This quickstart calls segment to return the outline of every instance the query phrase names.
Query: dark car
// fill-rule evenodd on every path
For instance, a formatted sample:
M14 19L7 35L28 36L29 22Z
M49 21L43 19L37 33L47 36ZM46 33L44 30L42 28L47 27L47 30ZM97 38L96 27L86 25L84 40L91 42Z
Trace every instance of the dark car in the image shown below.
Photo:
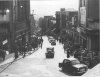
M73 74L74 75L81 75L85 73L88 69L87 65L80 63L79 60L78 60L75 58L66 58L68 59L64 59L62 63L59 63L59 67L63 69L61 70L65 70L68 71L68 72Z
M56 40L52 40L51 43L51 45L56 45Z
M53 39L49 39L49 43L51 43L55 41L55 39L51 38Z
M45 54L47 59L48 58L54 58L54 47L50 48L47 48L47 52Z
M55 39L51 36L48 36L48 40L49 42L53 39Z

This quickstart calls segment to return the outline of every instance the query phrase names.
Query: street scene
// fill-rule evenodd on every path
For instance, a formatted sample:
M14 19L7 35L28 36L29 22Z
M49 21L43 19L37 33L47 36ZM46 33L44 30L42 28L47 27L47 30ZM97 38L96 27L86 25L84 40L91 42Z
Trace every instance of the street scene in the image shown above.
M4 0L0 0L0 77L67 77L71 76L94 77L99 77L100 75L100 62L99 33L100 28L99 21L99 0L74 0L76 1L70 0Z
M0 77L7 77L5 76L12 77L34 77L32 76L37 77L42 77L40 76L47 77L54 77L58 76L59 77L63 76L66 77L66 75L61 72L61 69L59 69L58 64L60 62L65 58L66 58L66 54L64 54L63 48L61 44L57 43L57 46L54 46L55 55L53 59L52 58L50 59L46 59L45 54L47 46L48 47L52 47L48 41L47 37L43 37L45 41L43 43L43 47L42 49L40 48L35 52L29 56L26 57L15 62L3 72L1 73Z

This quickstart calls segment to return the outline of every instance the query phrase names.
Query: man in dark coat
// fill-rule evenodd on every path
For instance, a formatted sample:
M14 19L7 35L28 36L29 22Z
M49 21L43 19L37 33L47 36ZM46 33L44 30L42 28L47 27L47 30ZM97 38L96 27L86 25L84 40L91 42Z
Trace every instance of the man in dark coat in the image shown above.
M43 42L43 38L41 36L41 50L42 48Z
M16 43L13 48L15 49L13 49L15 54L15 59L19 58L18 57L18 49Z
M71 57L70 56L70 49L68 47L67 52L67 58Z

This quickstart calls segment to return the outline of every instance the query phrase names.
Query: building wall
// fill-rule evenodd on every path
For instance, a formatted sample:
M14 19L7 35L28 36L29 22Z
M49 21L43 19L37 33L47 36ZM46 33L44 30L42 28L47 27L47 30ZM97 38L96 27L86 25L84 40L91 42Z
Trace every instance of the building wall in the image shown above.
M8 33L7 32L8 36L9 37L6 36L8 40L8 51L9 49L10 53L13 48L12 46L16 45L15 44L15 40L17 40L17 37L21 36L21 35L26 33L29 32L29 25L30 27L29 22L30 7L30 0L12 0L8 1L10 0L2 1L4 0L0 1L0 10L3 9L1 10L5 10L9 12L9 17L8 15L9 19L9 24L8 21L4 22L4 24L2 25L0 25L0 29L1 27L2 26L7 23L7 27L4 28L6 28ZM16 5L21 5L19 6Z
M88 47L85 47L89 50L96 51L94 52L99 51L99 26L100 28L99 21L99 8L98 10L99 6L99 0L80 0L79 15L79 24L80 28L84 28L82 29L84 30L80 29L81 30L80 33L81 31L80 36L81 37L87 38L86 43L87 41L86 46ZM85 33L86 37L84 37L83 33ZM84 45L84 42L83 43Z

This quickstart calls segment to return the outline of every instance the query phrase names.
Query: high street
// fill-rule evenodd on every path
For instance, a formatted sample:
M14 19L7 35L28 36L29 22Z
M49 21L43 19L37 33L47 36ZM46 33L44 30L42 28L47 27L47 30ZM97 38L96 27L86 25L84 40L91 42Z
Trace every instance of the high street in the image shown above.
M100 62L99 33L100 29L99 23L100 25L99 18L99 0L0 0L0 77L53 77L66 77L79 75L85 77L83 76L93 77L98 76L100 77Z
M49 42L48 41L47 37L43 37L44 41L43 43L43 47L41 50L41 48L37 51L31 55L22 59L19 59L21 60L15 62L11 65L3 72L0 74L0 77L42 77L40 76L45 77L57 77L55 76L60 77L66 77L66 74L62 73L60 67L59 69L58 64L60 61L61 63L63 59L66 58L66 53L65 55L63 49L62 45L57 42L57 45L55 46L54 47L55 54L54 59L46 59L45 57L46 47L50 47L51 46Z

